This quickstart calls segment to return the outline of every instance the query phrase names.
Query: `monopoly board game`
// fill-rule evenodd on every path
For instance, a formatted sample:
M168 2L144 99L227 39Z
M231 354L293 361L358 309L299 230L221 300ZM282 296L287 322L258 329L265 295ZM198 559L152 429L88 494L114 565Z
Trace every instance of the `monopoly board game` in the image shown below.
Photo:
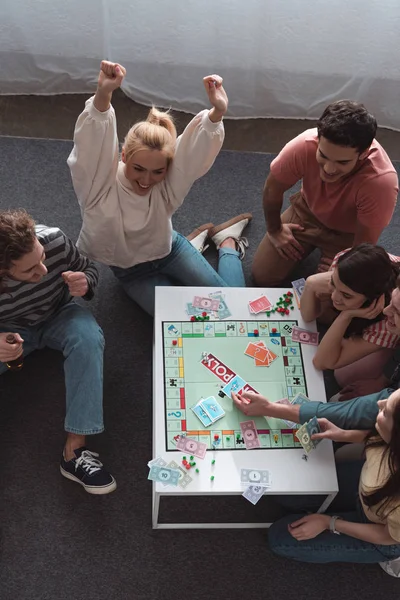
M205 443L208 448L237 450L245 448L240 426L241 422L254 419L262 448L294 448L301 447L295 435L297 425L279 419L259 417L247 417L237 410L230 397L230 391L250 390L259 392L274 402L284 399L292 400L298 392L307 394L301 347L299 343L292 341L291 334L293 326L298 324L296 320L282 321L265 320L259 321L237 321L163 322L164 384L165 400L166 450L176 450L176 444L180 435L186 435ZM225 413L223 417L205 427L193 410L200 400L214 397Z

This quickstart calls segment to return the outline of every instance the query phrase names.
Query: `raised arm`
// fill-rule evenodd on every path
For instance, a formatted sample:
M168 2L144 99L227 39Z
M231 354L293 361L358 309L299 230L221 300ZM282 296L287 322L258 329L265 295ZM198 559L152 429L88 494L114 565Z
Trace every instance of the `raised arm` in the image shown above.
M84 110L78 118L74 134L74 147L67 161L70 169L74 187L82 212L94 206L104 195L115 181L119 158L119 151L115 113L111 104L112 92L120 86L125 76L125 69L120 65L106 61L102 61L96 94L86 102Z
M203 82L210 102L212 106L211 110L205 110L196 115L177 139L175 155L168 172L165 182L168 198L174 211L180 206L195 181L209 171L222 146L225 134L222 119L227 110L228 104L228 98L222 84L223 80L219 75L211 75L204 78Z
M331 288L330 283L332 274L329 271L324 273L319 273L308 277L304 289L300 302L300 310L302 317L305 322L309 322L315 320L321 315L330 299L331 295Z

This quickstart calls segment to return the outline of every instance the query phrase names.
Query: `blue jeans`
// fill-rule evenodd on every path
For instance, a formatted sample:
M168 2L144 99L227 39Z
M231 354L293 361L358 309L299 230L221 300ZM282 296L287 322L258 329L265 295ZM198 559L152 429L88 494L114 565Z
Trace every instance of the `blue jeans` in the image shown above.
M115 267L111 267L114 274L120 281L125 291L143 310L152 315L154 315L155 287L177 285L192 286L229 287L246 287L241 263L238 251L228 248L219 248L218 274L202 255L185 237L174 231L172 241L172 248L170 254L164 258L139 264L126 269Z
M101 433L104 429L103 420L103 365L104 339L102 330L89 310L72 301L62 306L53 316L44 322L30 327L18 327L14 325L0 324L0 333L9 332L19 333L24 340L23 349L24 357L35 350L47 347L63 352L64 357L64 366L66 393L66 407L65 428L67 432L84 435ZM0 362L0 375L8 370L5 364Z
M288 532L288 525L304 516L305 512L318 508L321 503L320 496L313 497L297 496L275 497L283 505L290 508L296 507L295 510L303 509L302 513L293 514L283 517L271 525L268 532L268 542L272 551L281 556L304 562L317 563L342 562L359 563L376 563L392 560L400 556L400 544L388 545L377 545L342 534L337 536L326 530L311 540L298 541ZM339 487L339 492L328 511L332 515L337 515L348 521L359 523L371 523L366 517L359 500L358 489L360 473L363 465L363 461L350 461L337 464L337 471Z

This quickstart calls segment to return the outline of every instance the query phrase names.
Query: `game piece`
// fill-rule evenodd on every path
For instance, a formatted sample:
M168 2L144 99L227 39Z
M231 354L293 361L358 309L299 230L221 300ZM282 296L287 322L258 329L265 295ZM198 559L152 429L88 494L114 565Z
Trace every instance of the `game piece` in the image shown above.
M300 328L294 325L292 333L292 340L298 342L306 344L314 345L318 345L319 333L306 330Z
M214 465L216 461L215 460L214 458L211 462L212 465Z
M257 503L261 498L264 493L268 488L267 487L250 485L245 491L242 495L242 496L248 500L254 505L258 504Z
M256 337L260 334L259 333L258 329L255 329L254 332L253 332Z
M172 345L175 346L177 345L177 340L172 340Z
M186 464L185 467L187 470L190 470L191 466L190 464Z
M251 484L258 484L266 487L270 487L270 474L268 470L249 469L241 468L241 483L244 484L250 483Z
M215 477L213 474L210 478L211 481L214 481Z
M195 322L196 321L196 317L195 316L191 316L191 320L190 318L191 322Z
M183 460L186 460L188 458L185 456L183 456Z
M202 312L202 316L205 317L207 316L207 312Z
M165 466L152 465L148 477L150 480L167 484L168 485L177 486L179 479L179 473L177 469L172 469Z
M214 435L214 440L218 440L219 439L219 435L217 434Z
M277 329L276 328L272 328L271 332L273 333L277 333Z
M199 469L197 467L195 470L196 473L199 473Z
M254 420L242 422L241 421L240 426L246 447L247 449L251 449L258 448L261 446L259 438L257 432Z

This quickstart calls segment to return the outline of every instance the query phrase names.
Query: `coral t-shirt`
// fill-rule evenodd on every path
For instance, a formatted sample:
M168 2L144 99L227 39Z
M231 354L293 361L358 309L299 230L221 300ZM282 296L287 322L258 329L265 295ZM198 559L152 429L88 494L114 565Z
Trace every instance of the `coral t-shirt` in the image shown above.
M374 139L365 159L359 161L354 170L336 182L326 183L320 178L320 168L316 159L318 144L317 129L309 129L302 133L287 144L271 164L271 173L278 181L291 187L302 178L302 193L310 210L318 220L328 228L342 232L355 233L357 221L365 226L383 230L389 223L396 205L398 190L398 177L393 165L382 146Z

